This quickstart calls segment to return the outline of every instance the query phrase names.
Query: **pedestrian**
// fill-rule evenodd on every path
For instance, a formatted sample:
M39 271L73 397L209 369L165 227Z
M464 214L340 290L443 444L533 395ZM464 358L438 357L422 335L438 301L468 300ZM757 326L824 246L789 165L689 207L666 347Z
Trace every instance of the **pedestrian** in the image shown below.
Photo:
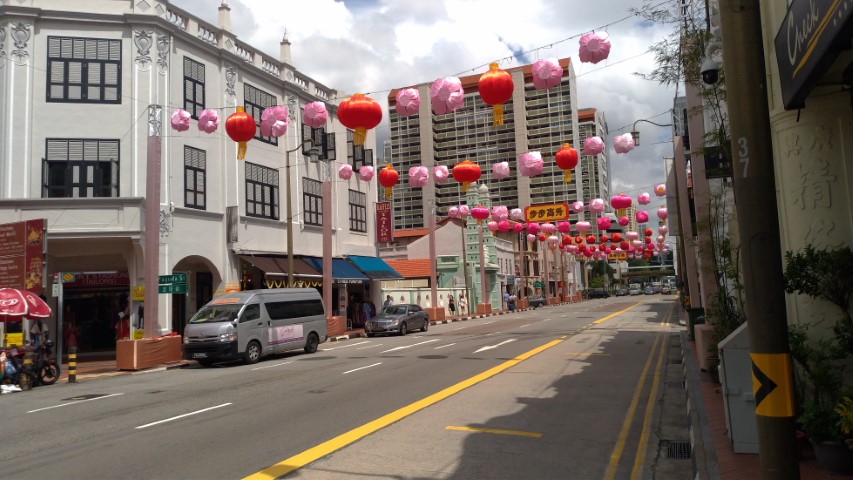
M467 300L464 295L465 294L460 294L458 302L460 314L464 315L465 314L467 313Z
M127 297L123 297L119 305L119 310L115 324L116 334L116 340L121 340L126 338L130 338L130 303Z
M76 325L75 316L74 312L71 310L70 305L65 305L63 317L64 331L64 340L66 348L77 347L78 345L78 341L79 331Z
M508 307L510 311L514 311L516 307L516 304L517 298L514 294L509 297Z
M454 300L453 295L450 295L448 301L448 307L450 311L451 316L455 316L456 308L456 304Z
M41 343L42 339L48 340L49 334L48 327L40 318L34 322L30 330L31 338L34 347L39 347Z
M393 303L394 303L392 298L391 295L387 295L385 302L383 304L383 308L393 305Z
M509 308L510 295L509 295L508 291L504 291L503 294L503 301L506 308Z

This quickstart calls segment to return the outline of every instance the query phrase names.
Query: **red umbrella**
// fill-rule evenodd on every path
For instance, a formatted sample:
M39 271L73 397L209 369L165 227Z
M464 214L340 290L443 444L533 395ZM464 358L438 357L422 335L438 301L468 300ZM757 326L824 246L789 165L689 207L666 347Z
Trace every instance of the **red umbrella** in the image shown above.
M0 288L0 321L4 321L19 320L23 318L47 318L51 316L52 312L51 308L39 297L30 291L11 288Z

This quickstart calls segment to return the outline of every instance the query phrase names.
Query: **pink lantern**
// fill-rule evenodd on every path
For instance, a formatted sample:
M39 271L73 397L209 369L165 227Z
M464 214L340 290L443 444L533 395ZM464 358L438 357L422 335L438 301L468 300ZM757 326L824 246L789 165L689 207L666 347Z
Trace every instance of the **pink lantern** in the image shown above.
M579 44L579 58L581 62L596 64L608 58L610 52L611 46L608 36L605 32L590 32L580 37Z
M477 220L477 224L481 224L481 222L489 217L490 213L488 209L481 206L477 206L470 210L471 216Z
M637 198L638 204L642 205L646 205L650 203L651 201L650 195L646 192L639 194Z
M539 231L539 225L535 223L528 223L527 226L527 230L529 234L533 234L534 235L538 233Z
M662 183L658 184L654 187L654 191L657 197L662 197L666 195L666 185Z
M216 131L218 127L219 121L219 115L217 110L211 109L205 109L198 115L198 129L207 133L212 133Z
M493 206L492 209L492 216L493 220L498 221L506 220L509 218L508 211L506 206Z
M629 231L625 233L625 237L630 241L634 241L638 239L639 237L639 233L635 231Z
M613 141L616 153L627 153L634 149L635 145L633 138L629 132L624 134L615 136Z
M429 172L427 167L421 166L412 166L409 171L409 175L408 179L410 186L417 188L421 188L426 185L429 179Z
M579 233L584 233L588 232L591 228L591 226L590 222L586 221L579 221L575 223L575 228Z
M545 234L549 235L553 234L556 230L556 226L554 224L550 223L545 223L541 225L540 226L540 231Z
M589 207L590 212L595 213L603 213L606 207L606 204L603 199L599 198L591 200Z
M536 236L535 234L528 234L526 238L529 243L533 243L535 242L537 237Z
M448 208L448 217L453 218L457 218L459 214L459 208L455 206Z
M430 96L432 108L435 114L440 115L451 113L461 107L464 101L464 91L460 79L456 77L447 77L445 78L439 78L430 85Z
M364 165L359 168L358 177L363 181L370 181L373 179L375 171L373 166L368 165Z
M171 127L175 130L181 132L188 130L190 125L191 114L185 110L181 109L177 109L171 116Z
M630 222L629 218L627 216L623 216L618 219L618 224L623 227L627 226Z
M648 222L649 218L648 213L645 211L637 211L635 215L636 217L636 221L641 224Z
M569 252L574 254L578 252L578 247L579 246L571 244L573 245L569 245L566 247Z
M522 176L534 176L540 174L542 171L544 163L540 151L531 151L519 155L518 160L518 169Z
M513 224L513 230L516 232L514 233L519 233L523 231L524 229L524 225L520 223L517 223Z
M326 124L328 117L328 113L325 104L320 101L317 101L306 104L303 110L303 121L308 127L317 128L324 126Z
M497 162L492 165L492 172L494 180L499 180L510 177L510 170L508 162L504 161L505 162Z
M557 230L561 233L569 233L571 229L571 226L569 222L561 221L557 223Z
M666 235L668 232L668 228L666 225L662 225L658 227L658 233L662 235Z
M419 108L421 103L420 94L418 90L414 88L406 88L398 91L395 97L395 110L398 115L404 117L410 116L418 113Z
M502 220L498 222L498 231L502 232L506 232L509 231L510 227L510 222L507 220Z
M445 166L435 166L433 170L433 177L436 183L440 184L446 182L450 175L449 169Z
M511 210L510 210L509 214L511 219L517 221L519 221L523 219L523 211L519 208L515 208Z
M487 224L487 229L492 232L493 236L495 233L498 229L498 222L493 221L489 221Z
M353 170L351 164L344 164L339 167L338 174L339 178L345 180L349 180L353 175Z
M598 136L594 136L585 139L583 143L583 151L584 155L597 155L601 153L604 149L604 143L602 139Z
M662 220L666 220L668 216L668 212L667 207L660 207L657 211L657 216Z
M599 217L597 220L597 226L600 232L601 231L605 231L611 228L612 223L609 217Z
M662 235L658 235L660 236L657 236L657 242L659 243L663 243L665 239L666 238Z
M552 235L546 238L546 242L551 249L554 249L559 243L559 239L556 235Z
M563 69L556 58L538 59L533 65L531 70L533 83L536 89L549 89L559 85L563 74Z
M581 213L584 211L585 207L583 202L581 201L577 201L572 203L572 210L576 213Z
M466 205L461 205L459 208L459 218L460 218L464 219L468 217L470 213L470 208Z
M264 109L261 115L260 130L262 136L278 138L285 134L289 125L288 110L286 107L278 105Z

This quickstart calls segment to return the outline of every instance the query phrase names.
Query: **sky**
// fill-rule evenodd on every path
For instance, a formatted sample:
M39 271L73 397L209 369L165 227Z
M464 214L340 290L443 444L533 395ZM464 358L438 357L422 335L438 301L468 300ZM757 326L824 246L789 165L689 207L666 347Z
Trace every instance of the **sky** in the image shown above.
M389 136L387 117L387 96L390 89L431 82L439 77L472 75L487 71L489 61L501 60L502 69L534 62L538 59L571 57L577 77L577 107L603 110L610 133L605 140L611 160L612 192L633 195L652 191L653 185L664 181L663 157L672 156L671 129L641 122L636 125L641 135L641 146L626 154L615 154L611 137L629 131L636 120L647 119L663 124L671 123L669 112L677 93L674 86L663 86L633 74L651 72L656 58L647 49L671 32L671 26L653 24L631 14L629 8L640 4L634 0L603 0L585 1L543 0L227 0L231 9L232 31L244 42L278 59L280 41L285 31L291 43L293 64L299 71L344 94L366 93L382 105L385 117L377 130L378 145ZM613 46L608 59L595 65L578 61L578 36L591 31L606 31ZM175 5L216 25L220 0L170 0Z

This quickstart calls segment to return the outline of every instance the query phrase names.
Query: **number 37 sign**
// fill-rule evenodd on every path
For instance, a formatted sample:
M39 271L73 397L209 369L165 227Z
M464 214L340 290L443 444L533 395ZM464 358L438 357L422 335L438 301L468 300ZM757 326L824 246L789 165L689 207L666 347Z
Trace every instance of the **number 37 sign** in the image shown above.
M567 220L569 213L569 207L567 203L557 203L555 204L541 204L525 207L524 212L526 221L535 223L542 222L548 222L562 220Z

